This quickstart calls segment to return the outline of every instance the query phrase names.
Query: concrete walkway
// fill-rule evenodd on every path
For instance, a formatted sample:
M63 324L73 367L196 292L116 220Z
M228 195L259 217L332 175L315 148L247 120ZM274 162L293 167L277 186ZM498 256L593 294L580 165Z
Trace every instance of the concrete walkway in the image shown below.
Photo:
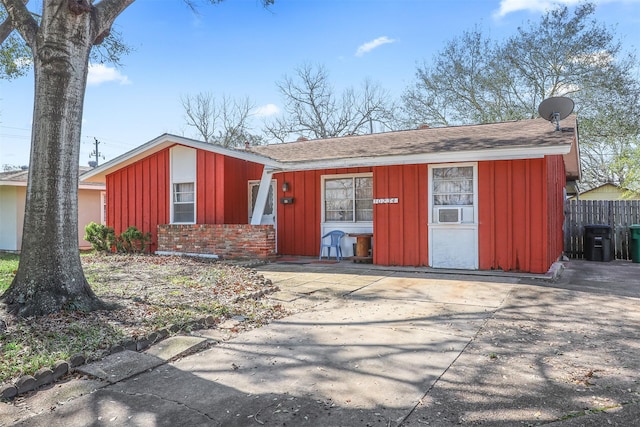
M504 425L633 425L639 418L640 344L640 264L571 262L558 281L553 282L529 275L476 275L442 274L416 269L390 269L346 263L318 264L303 261L266 265L259 269L282 289L272 296L298 313L188 356L195 346L206 345L212 336L175 338L144 353L122 352L82 369L94 379L74 380L33 396L29 410L0 416L0 425L23 419L20 425L225 426L285 425L289 426Z

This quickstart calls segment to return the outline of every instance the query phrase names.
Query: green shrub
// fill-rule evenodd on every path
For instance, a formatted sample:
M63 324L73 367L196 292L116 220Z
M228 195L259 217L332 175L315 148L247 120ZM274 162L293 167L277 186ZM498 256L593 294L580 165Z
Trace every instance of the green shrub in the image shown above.
M116 240L114 229L91 221L85 228L85 233L84 240L88 241L92 246L93 249L99 252L111 252Z
M151 232L144 233L133 226L128 227L127 230L116 236L114 229L101 224L92 222L85 227L85 233L84 240L90 242L94 250L101 252L113 252L114 250L119 253L142 253L147 251L151 241Z
M126 253L141 253L146 252L151 242L151 232L144 233L136 228L135 226L130 226L124 232L119 235L115 242L117 252Z

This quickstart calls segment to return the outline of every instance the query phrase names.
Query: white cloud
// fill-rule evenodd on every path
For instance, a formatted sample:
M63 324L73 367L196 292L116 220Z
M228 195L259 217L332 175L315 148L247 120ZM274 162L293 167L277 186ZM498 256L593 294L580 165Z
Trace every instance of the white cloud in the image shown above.
M28 57L19 57L14 60L15 65L19 67L24 67L29 66L33 63L32 58Z
M256 108L254 112L256 116L261 117L267 117L275 115L279 113L280 111L279 107L274 104L270 103Z
M501 0L499 9L494 13L494 17L499 18L503 17L510 13L522 10L533 12L543 12L552 8L560 4L571 5L579 3L582 0Z
M365 43L358 47L357 52L356 50L355 56L360 57L378 47L382 45L396 42L396 40L388 38L387 36L383 36L375 39L371 41Z
M90 85L98 85L106 82L110 82L114 81L124 85L125 84L131 84L131 83L127 76L123 75L116 69L112 67L109 67L103 64L89 64L88 81L86 82Z
M544 12L559 5L575 5L582 2L582 0L501 0L499 9L494 12L494 17L499 18L503 17L510 13L523 10L531 12ZM640 0L593 0L594 2L599 4L606 3L635 3L640 2Z
M610 52L605 51L601 51L587 55L582 55L574 56L573 59L574 62L592 66L604 67L605 66L612 63L614 60Z

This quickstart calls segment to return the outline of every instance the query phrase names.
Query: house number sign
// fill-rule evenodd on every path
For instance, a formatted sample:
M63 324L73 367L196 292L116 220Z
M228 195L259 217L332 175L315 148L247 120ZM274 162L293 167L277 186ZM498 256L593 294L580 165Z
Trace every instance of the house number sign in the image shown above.
M373 204L397 204L398 202L398 198L380 198L376 199L373 199Z

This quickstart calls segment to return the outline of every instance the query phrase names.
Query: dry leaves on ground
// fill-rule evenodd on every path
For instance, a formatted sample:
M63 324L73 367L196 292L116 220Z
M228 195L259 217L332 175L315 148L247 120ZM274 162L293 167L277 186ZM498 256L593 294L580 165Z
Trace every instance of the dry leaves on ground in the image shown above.
M76 312L63 312L38 318L18 319L5 315L7 329L0 337L0 347L4 352L0 367L0 384L14 379L21 375L32 374L42 367L50 367L56 360L65 359L76 353L82 353L89 360L101 358L114 346L128 340L147 336L154 331L174 325L188 332L195 320L207 318L210 326L239 315L245 320L239 328L248 329L260 326L288 314L282 306L264 297L278 289L269 281L251 269L210 260L184 257L139 255L89 255L82 258L85 274L93 290L103 301L115 305L115 309L88 313Z

